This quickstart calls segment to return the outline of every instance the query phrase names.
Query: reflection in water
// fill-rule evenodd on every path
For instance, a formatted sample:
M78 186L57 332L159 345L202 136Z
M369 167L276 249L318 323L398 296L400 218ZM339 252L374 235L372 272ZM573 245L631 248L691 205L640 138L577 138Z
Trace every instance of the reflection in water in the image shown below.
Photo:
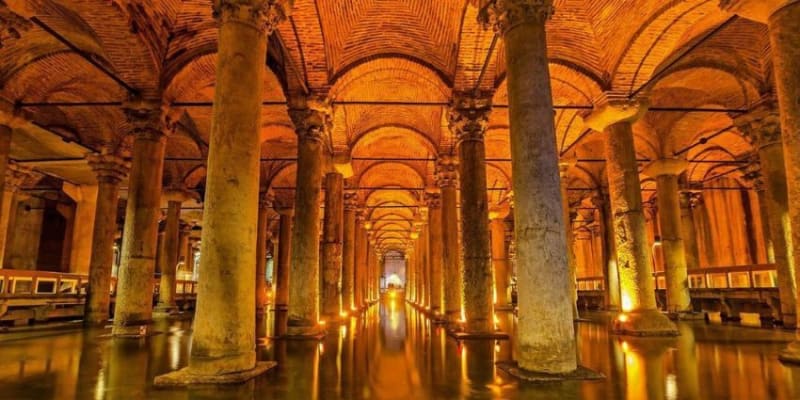
M786 332L689 323L678 324L682 335L675 339L633 338L610 335L605 320L578 323L581 363L605 374L608 379L598 382L567 382L545 385L521 385L494 367L495 362L512 358L511 341L454 341L443 330L398 297L371 308L363 318L352 318L345 324L329 327L329 335L322 341L264 340L257 351L261 359L277 360L279 367L242 386L157 390L151 386L152 377L187 365L191 333L191 321L159 321L153 329L161 333L143 340L111 340L107 330L10 334L0 337L0 399L304 399L484 399L507 398L542 399L709 399L713 398L772 399L800 398L800 369L786 367L777 362L777 354L793 336ZM496 316L499 330L514 333L514 314L503 311ZM263 323L270 335L274 334L275 318L272 313Z

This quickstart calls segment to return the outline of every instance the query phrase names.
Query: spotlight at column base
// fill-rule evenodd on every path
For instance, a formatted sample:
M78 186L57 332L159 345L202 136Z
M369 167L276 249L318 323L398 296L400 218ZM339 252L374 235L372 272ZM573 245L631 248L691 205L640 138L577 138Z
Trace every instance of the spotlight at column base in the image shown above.
M665 315L657 310L646 310L644 311L635 311L619 314L613 322L612 332L619 335L642 336L678 336L679 334L676 325Z
M267 361L262 362L257 362L253 369L231 373L206 375L204 374L195 374L190 367L185 368L159 376L154 379L154 385L158 387L171 387L192 385L199 384L233 384L245 382L258 376L277 366L277 362Z
M547 383L568 380L601 380L607 378L601 373L579 365L575 371L564 373L549 373L525 370L519 367L516 361L502 361L496 363L497 367L511 376L523 382L536 383Z
M789 344L787 348L782 351L779 355L779 360L783 363L789 364L800 365L800 341L796 340Z

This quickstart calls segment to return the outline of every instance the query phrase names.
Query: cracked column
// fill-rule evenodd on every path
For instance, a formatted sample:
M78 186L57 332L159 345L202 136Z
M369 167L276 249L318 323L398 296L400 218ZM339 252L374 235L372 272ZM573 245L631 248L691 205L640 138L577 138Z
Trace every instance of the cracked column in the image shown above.
M506 234L505 219L508 215L510 211L509 206L492 208L489 213L491 237L491 246L492 262L494 278L494 289L497 309L511 309L511 301L508 289L510 282L510 274L505 239Z
M115 236L117 229L117 218L120 184L127 176L131 164L116 155L94 153L87 155L87 160L97 179L98 185L95 213L95 220L89 270L89 285L85 307L84 322L87 325L105 324L109 320L110 302L110 287L114 252L113 248Z
M357 193L354 191L346 191L344 195L343 237L342 258L342 292L341 297L342 307L342 311L349 314L356 309L354 292L355 290L355 260L357 228L356 221L356 214L358 206L357 200Z
M443 302L443 237L441 195L438 188L428 190L425 195L426 204L429 210L428 215L429 254L430 264L430 295L429 302L432 313L438 318L443 312L442 306Z
M488 223L489 222L484 137L491 108L491 94L484 93L474 97L456 93L450 112L450 127L457 137L460 169L460 184L461 226L463 249L462 290L465 321L463 327L467 333L489 333L493 331L492 276Z
M323 320L334 321L339 319L341 307L339 287L342 271L343 214L343 191L344 183L342 173L327 173L325 179L325 199L322 247L323 266L322 277L322 296L321 303Z
M450 156L441 156L437 162L436 181L441 191L442 205L443 279L447 283L443 285L443 304L444 314L448 323L456 323L460 320L462 302L461 283L462 277L459 268L460 261L457 199L456 186L458 182L458 164L456 159Z
M515 248L519 311L516 343L516 359L520 368L529 371L557 374L571 373L577 369L575 337L573 325L565 226L560 187L558 157L555 139L554 120L546 42L545 23L552 13L552 1L511 0L491 3L480 18L486 23L491 23L505 41L509 106L510 137L513 175Z
M159 297L158 303L155 312L162 314L169 314L177 311L177 306L175 301L176 287L176 276L179 250L180 220L181 207L183 203L191 198L191 194L184 189L170 189L162 193L168 204L163 242L164 260L163 270L161 271Z
M121 258L116 289L114 320L112 334L116 337L139 337L146 334L152 318L155 262L157 251L158 221L161 213L160 206L161 187L166 140L165 127L160 103L140 101L126 103L124 109L128 121L133 127L134 141L121 254Z
M290 115L295 125L298 139L297 181L295 195L295 215L292 236L289 286L288 335L315 337L325 332L324 327L319 326L320 282L320 268L319 257L320 237L319 233L320 197L323 163L323 153L326 147L324 140L329 122L329 108L323 102L307 101L299 107L290 110Z
M229 383L245 381L267 370L275 363L256 362L255 315L255 269L260 168L262 94L268 37L285 16L292 2L272 0L216 0L213 13L219 22L219 33L216 75L216 86L209 145L207 181L204 203L200 276L189 367L155 378L156 385L182 385L196 383Z
M617 98L610 94L599 100L594 113L585 120L588 127L605 133L606 166L609 183L609 194L614 227L622 310L625 314L621 315L614 328L618 333L644 336L677 335L677 330L674 324L657 309L651 252L647 242L646 230L640 186L639 171L636 159L632 123L640 118L646 111L646 107L637 102L627 100L627 96L622 95Z
M766 211L763 221L769 229L768 236L771 240L775 267L776 266L782 319L784 327L793 328L797 327L796 308L796 299L797 293L795 279L796 272L794 260L789 252L792 242L792 228L789 213L789 200L787 190L787 175L784 162L784 154L779 116L772 106L768 103L761 105L748 114L737 117L734 122L740 130L751 142L757 151L760 168L761 181L763 182L763 195Z
M661 159L650 163L642 172L656 180L658 214L663 253L666 285L667 312L679 315L692 312L689 290L686 256L686 251L683 238L679 193L679 176L688 168L688 162L684 160L672 159Z

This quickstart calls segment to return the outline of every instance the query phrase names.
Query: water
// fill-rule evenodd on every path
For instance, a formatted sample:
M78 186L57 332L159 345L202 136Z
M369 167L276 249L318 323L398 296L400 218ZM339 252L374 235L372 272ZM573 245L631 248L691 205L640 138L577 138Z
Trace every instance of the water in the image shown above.
M261 359L278 361L279 367L248 383L237 386L163 390L152 387L152 377L187 365L191 331L190 321L159 321L155 328L162 333L140 341L115 341L107 337L109 330L41 332L0 336L0 399L410 399L761 399L800 399L800 368L785 367L776 360L779 352L794 336L787 332L696 323L681 323L681 337L669 339L639 339L609 335L605 319L578 323L580 363L608 376L600 382L566 382L543 385L521 385L494 367L494 361L510 359L512 351L509 341L481 341L457 343L421 314L398 299L389 299L369 310L365 319L351 319L349 324L331 328L324 341L266 341L257 348ZM513 332L513 315L498 314L499 328Z

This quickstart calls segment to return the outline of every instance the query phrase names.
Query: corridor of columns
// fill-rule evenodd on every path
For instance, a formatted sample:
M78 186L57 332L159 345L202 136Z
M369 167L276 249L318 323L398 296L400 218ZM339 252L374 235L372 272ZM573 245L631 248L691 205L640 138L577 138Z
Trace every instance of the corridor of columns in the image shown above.
M794 340L798 309L795 265L800 258L800 166L797 154L800 124L800 0L410 0L399 2L379 0L0 0L0 332L0 361L9 365L0 379L0 398L261 398L796 398L800 343Z

